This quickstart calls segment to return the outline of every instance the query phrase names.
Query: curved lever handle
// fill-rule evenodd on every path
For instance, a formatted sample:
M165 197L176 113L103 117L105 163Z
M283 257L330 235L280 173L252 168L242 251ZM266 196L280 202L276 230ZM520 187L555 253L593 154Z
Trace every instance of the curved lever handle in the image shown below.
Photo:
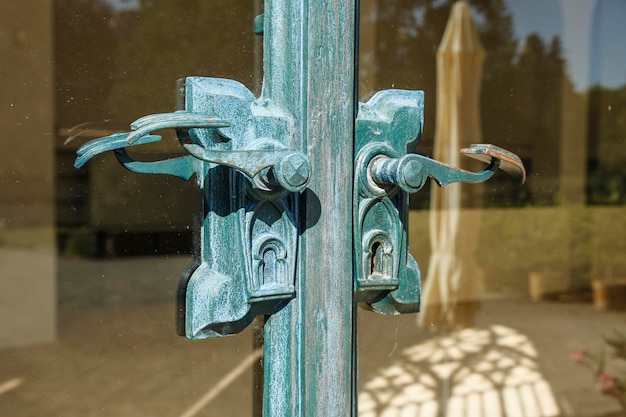
M195 172L192 156L187 156L172 158L166 160L149 162L137 161L130 157L124 148L132 146L128 144L129 133L117 133L107 137L96 139L88 142L78 149L77 156L74 165L77 169L81 167L90 159L99 154L113 150L119 162L128 170L139 173L158 174L166 174L173 175L188 180ZM135 140L134 145L138 145L157 142L161 140L161 137L157 135L145 135Z
M300 192L305 188L310 178L311 170L308 158L302 152L278 149L266 149L220 150L211 150L197 144L189 143L183 143L183 147L193 156L204 161L231 167L241 172L252 179L266 171L266 175L261 179L265 183L278 183L289 192Z
M523 183L525 182L526 172L523 163L517 155L496 146L487 144L477 144L461 150L460 153L490 164L484 170L477 172L472 172L451 166L422 155L412 154L406 155L400 158L393 158L382 156L373 159L370 164L369 171L374 181L380 184L396 184L404 191L408 193L414 193L421 189L425 183L427 177L431 177L440 187L456 182L477 183L487 181L499 167Z
M522 161L516 154L494 145L490 144L473 144L468 148L461 149L461 153L467 156L481 161L486 163L490 163L495 159L499 160L499 164L498 168L504 171L522 184L524 184L526 179L526 171Z
M127 141L129 134L127 133L116 133L106 137L95 139L84 144L77 151L77 157L74 163L74 167L78 169L81 167L88 161L99 154L109 151L113 151L130 146ZM151 143L157 142L161 140L161 137L157 135L146 135L135 141L135 145Z
M310 178L311 168L307 156L300 152L278 149L257 149L211 150L193 142L188 130L200 128L219 128L231 126L228 122L205 114L182 111L151 115L140 118L131 124L132 133L120 133L88 142L78 150L74 167L79 168L96 155L108 151L115 151L118 160L129 170L142 173L165 173L187 179L196 172L188 157L181 157L163 161L143 162L133 160L125 151L126 147L161 141L161 136L150 134L156 130L170 128L177 129L180 142L191 156L204 161L231 167L241 172L251 180L258 177L263 184L280 184L286 191L299 192L305 188Z
M299 192L305 188L310 178L310 165L307 157L300 152L278 149L245 149L223 150L209 149L197 143L193 143L188 131L194 128L217 128L231 126L227 121L214 118L203 114L181 111L173 113L150 115L137 120L130 126L134 131L129 135L127 140L129 144L133 144L147 134L157 129L170 128L177 129L180 142L190 155L204 161L231 167L241 172L252 180L264 171L269 171L260 181L266 185L277 183L289 192Z
M216 128L229 127L230 123L228 121L215 118L206 114L183 111L175 111L177 112L150 115L142 117L131 124L132 131L128 136L127 141L130 145L134 144L147 134L156 130L169 128L187 130L195 128Z
M170 128L188 130L194 128L217 128L231 126L228 122L224 120L217 119L206 114L180 111L179 112L151 115L140 118L131 124L132 131L128 133L116 133L106 137L95 139L86 143L77 150L77 158L74 164L75 168L80 168L90 159L99 154L109 151L113 151L132 146L157 142L161 140L161 136L149 134L153 131L161 129Z

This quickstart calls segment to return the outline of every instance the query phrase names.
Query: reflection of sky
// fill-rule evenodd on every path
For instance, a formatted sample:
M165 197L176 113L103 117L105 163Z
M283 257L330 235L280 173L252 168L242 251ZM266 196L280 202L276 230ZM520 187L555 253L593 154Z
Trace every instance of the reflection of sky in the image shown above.
M507 5L513 16L515 36L519 39L525 39L531 32L536 32L549 42L555 34L561 37L565 57L568 64L568 71L578 89L583 89L594 83L600 82L607 87L617 87L626 84L626 49L624 42L626 35L626 2L622 0L505 0Z
M507 5L513 16L514 30L517 38L521 40L529 34L533 32L539 33L546 41L550 41L555 35L559 35L563 32L559 1L557 0L506 0Z
M599 83L612 87L626 84L626 48L625 44L626 38L626 2L622 0L599 0L598 6L595 11L593 18L593 25L591 59L594 64L591 70L591 83Z
M120 11L135 10L141 8L141 0L103 0L112 6L116 11Z

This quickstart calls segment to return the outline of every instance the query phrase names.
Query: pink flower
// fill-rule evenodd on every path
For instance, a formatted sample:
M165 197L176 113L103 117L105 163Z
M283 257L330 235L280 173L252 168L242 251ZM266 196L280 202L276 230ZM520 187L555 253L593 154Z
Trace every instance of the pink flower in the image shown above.
M617 387L617 377L609 372L603 372L598 375L598 388L602 393L607 394L614 394Z
M572 352L571 357L572 360L577 363L581 363L589 354L589 350L585 348Z

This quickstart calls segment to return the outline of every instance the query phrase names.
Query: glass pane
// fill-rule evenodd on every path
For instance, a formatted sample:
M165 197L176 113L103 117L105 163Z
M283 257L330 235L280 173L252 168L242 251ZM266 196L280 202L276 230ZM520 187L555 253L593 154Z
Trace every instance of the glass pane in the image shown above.
M192 262L198 234L200 199L196 184L171 177L138 175L124 170L111 156L96 157L78 171L73 166L76 149L88 140L128 129L131 121L148 114L176 111L178 105L177 80L188 75L234 78L254 90L260 85L260 38L252 34L252 22L259 2L187 2L123 0L59 0L44 2L32 1L0 3L0 131L5 150L0 157L0 372L0 416L195 416L252 414L252 364L260 352L253 351L252 330L231 338L191 342L176 335L176 298L179 277ZM163 142L143 147L140 158L158 160L180 152L172 133L164 132Z
M480 66L460 66L477 61L477 53L459 49L445 52L463 55L454 70L467 82L461 86L454 80L440 83L450 66L438 68L438 51L451 22L454 1L363 0L361 5L360 98L364 102L376 91L389 88L422 89L426 93L425 130L417 150L434 157L437 141L452 140L443 134L451 123L458 123L461 139L495 144L518 154L527 166L528 180L522 187L500 172L483 186L466 185L450 191L433 186L412 196L409 229L410 250L420 265L422 277L422 305L420 314L388 318L364 310L359 314L360 360L360 416L502 416L619 415L623 398L623 361L605 341L607 335L623 351L626 264L623 255L626 248L626 146L626 59L623 51L625 2L610 0L579 1L475 0L467 2L484 56ZM451 102L476 99L476 107L466 106L455 117L454 108L443 108L447 95L457 94ZM459 205L440 207L433 194L459 192ZM601 369L592 355L606 352L606 368ZM465 25L459 45L466 45L471 32ZM468 98L476 84L481 87L476 97ZM446 226L433 223L436 215Z

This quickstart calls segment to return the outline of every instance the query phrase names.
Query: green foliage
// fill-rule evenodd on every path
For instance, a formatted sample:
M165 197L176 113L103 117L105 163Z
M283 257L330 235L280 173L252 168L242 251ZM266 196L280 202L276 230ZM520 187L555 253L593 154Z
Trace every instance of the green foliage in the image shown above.
M570 251L569 230L571 219L569 213L563 209L552 207L541 208L509 209L489 209L481 219L481 237L476 253L481 255L477 257L480 265L488 271L491 276L509 277L514 271L520 278L527 277L530 271L560 271L568 264ZM493 236L497 236L498 244L494 244Z
M626 172L619 169L611 169L597 168L588 173L587 186L587 203L591 205L623 205L626 201Z
M615 372L607 370L609 364L603 347L599 353L593 353L585 348L574 351L571 356L572 360L576 363L586 367L592 372L597 390L606 396L614 398L619 404L622 410L623 415L626 415L626 380L623 375L623 372ZM604 341L612 350L612 357L621 360L626 360L626 338L621 332L616 332L611 336L605 336Z
M626 360L626 335L622 333L615 331L612 335L604 336L605 342L612 348L613 352L612 352L614 357L624 360Z

